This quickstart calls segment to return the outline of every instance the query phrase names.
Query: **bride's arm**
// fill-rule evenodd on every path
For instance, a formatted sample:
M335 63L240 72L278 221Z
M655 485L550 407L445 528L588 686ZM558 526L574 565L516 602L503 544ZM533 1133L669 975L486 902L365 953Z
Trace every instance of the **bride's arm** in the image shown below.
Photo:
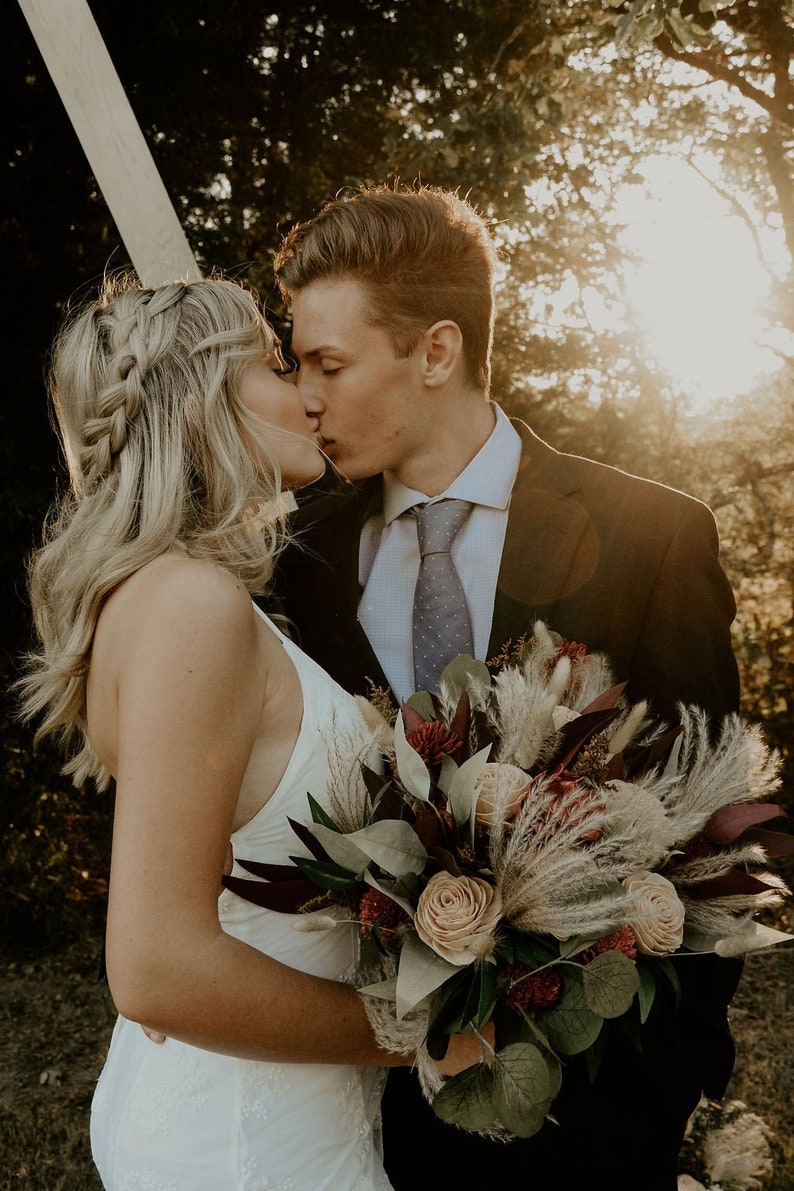
M162 1033L209 1050L262 1060L402 1065L410 1060L382 1051L375 1042L360 995L348 985L295 971L222 931L217 912L219 885L240 785L260 726L263 698L268 690L268 642L263 643L247 592L229 576L187 563L165 576L140 576L135 595L135 615L116 616L117 628L101 626L92 666L105 667L113 675L91 674L103 690L117 688L116 800L107 933L107 969L111 994L120 1013ZM465 1062L475 1061L474 1039L465 1039Z

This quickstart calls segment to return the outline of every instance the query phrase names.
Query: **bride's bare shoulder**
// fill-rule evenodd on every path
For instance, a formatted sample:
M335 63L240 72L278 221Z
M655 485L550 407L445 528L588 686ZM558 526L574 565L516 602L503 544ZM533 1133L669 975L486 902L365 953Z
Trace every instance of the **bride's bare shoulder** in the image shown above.
M191 630L218 631L235 623L249 625L253 617L251 597L240 579L213 561L191 557L181 552L169 552L150 561L122 582L109 597L101 613L98 630L123 632L127 634L154 624L180 625L183 632Z

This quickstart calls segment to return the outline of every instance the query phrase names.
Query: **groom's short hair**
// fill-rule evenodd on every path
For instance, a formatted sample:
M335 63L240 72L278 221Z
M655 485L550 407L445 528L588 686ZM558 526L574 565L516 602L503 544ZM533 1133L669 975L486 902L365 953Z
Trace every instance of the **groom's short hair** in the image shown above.
M405 187L382 185L343 194L327 202L314 217L291 228L275 257L275 274L280 293L287 303L312 282L343 277L358 281L369 293L371 322L388 332L399 357L410 355L424 330L438 321L451 320L460 327L468 382L487 393L490 383L490 357L493 333L493 291L497 250L484 219L467 200L452 191L430 186Z

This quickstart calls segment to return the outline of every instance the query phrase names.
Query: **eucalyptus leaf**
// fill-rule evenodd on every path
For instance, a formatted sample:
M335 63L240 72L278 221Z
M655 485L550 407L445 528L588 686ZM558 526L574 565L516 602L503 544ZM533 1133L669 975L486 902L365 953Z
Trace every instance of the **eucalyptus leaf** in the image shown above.
M460 968L446 961L414 935L408 934L400 953L397 980L397 1017L399 1021L427 996L447 980L459 973Z
M412 902L407 898L401 895L396 884L380 880L373 875L368 869L364 873L364 882L374 888L381 892L393 901L413 919L415 912L415 908Z
M422 872L428 860L427 852L412 827L407 821L383 819L372 823L343 837L381 868L398 878L411 873L418 874Z
M454 759L449 755L445 755L442 759L439 774L437 780L438 787L443 793L448 795L453 778L458 770L458 766Z
M364 870L370 861L370 856L352 841L352 836L341 833L320 823L315 823L311 828L312 833L333 861L360 878Z
M541 1051L531 1043L514 1043L497 1052L492 1063L494 1082L494 1100L498 1119L510 1132L520 1137L529 1137L536 1133L542 1126L554 1095L549 1069Z
M462 829L468 822L472 840L474 836L474 813L478 798L476 783L484 768L491 749L490 743L464 762L452 776L448 793L448 805L457 825Z
M424 690L420 690L411 695L406 701L407 705L417 712L426 720L436 719L436 712L430 692Z
M485 709L491 690L491 675L485 663L475 659L470 655L462 654L453 659L444 669L440 678L440 685L451 688L452 698L456 701L462 689L466 691L472 708Z
M548 1051L544 1051L544 1060L546 1063L549 1080L549 1089L552 1099L557 1096L562 1087L563 1075L563 1071L561 1061L555 1055Z
M428 802L431 782L430 774L424 761L419 755L408 743L406 739L403 716L398 712L394 727L394 741L396 761L400 779L410 794L423 801Z
M466 1130L477 1131L487 1128L495 1122L496 1114L494 1103L494 1076L486 1063L479 1063L448 1079L432 1101L433 1112L444 1122L456 1125Z
M581 972L582 986L587 1006L601 1017L609 1019L619 1017L629 1009L640 986L640 977L634 963L621 952L610 950L602 953L589 963L583 966Z
M603 1018L592 1011L587 1004L582 984L576 980L566 981L562 999L554 1006L542 1012L542 1027L554 1051L564 1055L578 1054L587 1049L597 1038L603 1023Z

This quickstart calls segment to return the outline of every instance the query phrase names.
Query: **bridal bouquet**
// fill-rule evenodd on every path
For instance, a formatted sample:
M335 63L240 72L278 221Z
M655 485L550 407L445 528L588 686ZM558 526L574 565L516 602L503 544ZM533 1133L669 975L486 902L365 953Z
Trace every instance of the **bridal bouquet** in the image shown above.
M560 638L539 621L532 634L490 667L467 656L456 658L443 673L438 692L420 692L387 717L391 729L381 771L361 765L364 797L335 792L341 813L334 818L309 795L310 824L291 824L313 858L290 857L297 869L250 866L283 890L278 908L327 911L301 916L304 929L332 929L339 920L356 920L364 943L361 987L378 1040L390 1050L417 1054L422 1089L439 1117L468 1130L527 1137L539 1130L560 1088L563 1060L584 1051L595 1064L604 1023L632 1011L645 1021L660 982L678 983L670 956L709 950L727 957L793 937L757 923L757 912L782 904L790 890L762 866L794 849L793 837L761 826L784 812L762 800L779 787L779 757L765 745L758 728L730 715L714 739L703 712L680 705L680 723L671 729L649 720L646 703L628 705L603 656ZM482 1039L482 1061L453 1078L442 1078L436 1066L451 1033L474 1030Z

